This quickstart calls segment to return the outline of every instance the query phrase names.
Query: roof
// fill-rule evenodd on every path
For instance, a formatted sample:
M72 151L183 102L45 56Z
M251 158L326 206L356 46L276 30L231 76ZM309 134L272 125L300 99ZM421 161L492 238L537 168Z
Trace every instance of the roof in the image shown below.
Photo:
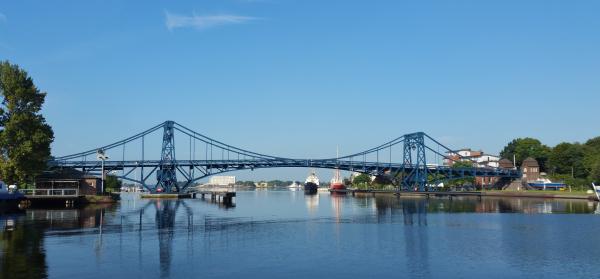
M499 166L502 168L512 168L513 166L513 162L505 158L499 161Z
M36 179L88 179L90 178L95 179L99 179L101 178L91 175L87 175L80 171L75 169L69 168L60 168L62 169L57 169L50 171L48 171L44 172L36 177Z
M539 167L538 161L531 157L529 157L525 159L522 164L523 167Z

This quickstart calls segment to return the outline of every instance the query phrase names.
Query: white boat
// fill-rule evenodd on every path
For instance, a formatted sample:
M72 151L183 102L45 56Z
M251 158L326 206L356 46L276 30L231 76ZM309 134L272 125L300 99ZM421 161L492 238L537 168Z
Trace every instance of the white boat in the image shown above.
M599 201L600 199L600 186L596 186L593 182L592 184L592 187L598 199Z
M18 191L17 187L14 185L7 186L3 181L0 181L0 210L5 209L12 209L17 207L21 200L25 199L25 197L22 193Z
M529 186L535 189L545 190L549 189L553 190L557 190L566 188L568 186L564 183L560 182L553 182L550 180L546 178L542 178L537 180L528 182Z
M291 185L288 186L288 188L293 189L297 189L302 187L302 185L301 184L296 182L295 180Z

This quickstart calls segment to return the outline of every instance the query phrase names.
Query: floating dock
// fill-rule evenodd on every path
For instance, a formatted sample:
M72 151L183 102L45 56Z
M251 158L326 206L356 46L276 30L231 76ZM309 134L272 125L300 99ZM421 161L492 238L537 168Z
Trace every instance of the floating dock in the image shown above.
M200 195L202 199L205 199L206 195L210 196L210 200L213 202L217 203L221 203L227 205L232 205L233 203L233 198L236 197L236 192L224 191L199 191L195 193L197 195L195 196Z

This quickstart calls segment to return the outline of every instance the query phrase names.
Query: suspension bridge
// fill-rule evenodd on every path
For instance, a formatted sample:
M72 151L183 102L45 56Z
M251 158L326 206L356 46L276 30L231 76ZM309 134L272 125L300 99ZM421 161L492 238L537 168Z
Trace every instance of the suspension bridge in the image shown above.
M449 180L470 177L497 177L510 180L520 178L520 172L514 169L478 167L473 163L473 167L457 168L441 164L439 160L469 160L469 158L452 158L447 155L455 152L423 132L407 134L364 151L340 157L323 159L297 159L267 155L232 146L201 134L173 121L166 121L147 130L111 144L70 155L54 158L48 162L49 169L72 168L90 175L99 175L110 173L121 179L139 184L152 192L183 192L201 179L217 174L233 171L289 167L337 169L368 174L375 176L386 176L392 180L400 191L429 191L433 185ZM162 143L160 158L154 159L146 159L147 138L162 131ZM179 142L183 139L186 159L176 158L176 134ZM121 159L109 159L105 154L115 154L123 153ZM141 150L136 155L126 154L126 150ZM185 143L186 138L190 144Z

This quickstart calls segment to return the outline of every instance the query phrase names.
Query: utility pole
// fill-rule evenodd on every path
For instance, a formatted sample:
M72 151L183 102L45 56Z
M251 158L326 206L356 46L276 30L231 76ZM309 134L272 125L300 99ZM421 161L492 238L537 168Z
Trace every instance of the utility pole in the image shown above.
M571 170L571 174L572 178L571 176L572 180L574 177L574 168L572 165Z
M102 195L104 194L104 190L105 172L105 160L109 159L110 158L106 155L104 150L102 149L98 149L97 152L97 158L102 161L101 170L101 179L100 194Z

